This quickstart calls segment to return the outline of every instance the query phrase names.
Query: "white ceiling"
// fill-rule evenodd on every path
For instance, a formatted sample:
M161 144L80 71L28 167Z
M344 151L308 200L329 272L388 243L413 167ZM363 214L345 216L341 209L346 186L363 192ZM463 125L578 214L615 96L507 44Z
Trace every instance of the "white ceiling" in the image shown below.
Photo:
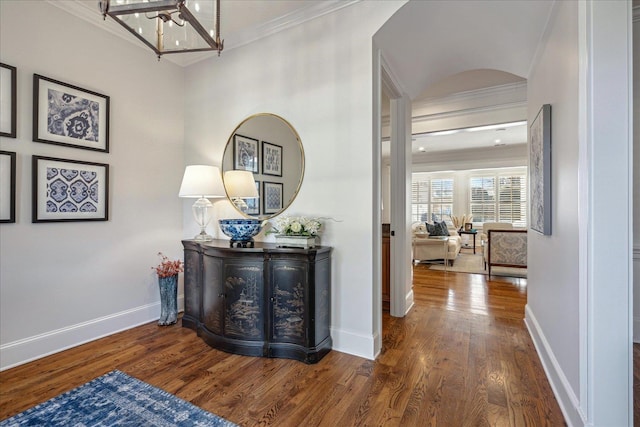
M414 1L407 3L387 21L374 37L377 45L383 50L386 61L410 98L415 99L431 86L450 76L466 71L483 69L504 71L523 78L527 77L534 59L538 44L542 36L554 2L546 0L508 1L483 0L429 1Z

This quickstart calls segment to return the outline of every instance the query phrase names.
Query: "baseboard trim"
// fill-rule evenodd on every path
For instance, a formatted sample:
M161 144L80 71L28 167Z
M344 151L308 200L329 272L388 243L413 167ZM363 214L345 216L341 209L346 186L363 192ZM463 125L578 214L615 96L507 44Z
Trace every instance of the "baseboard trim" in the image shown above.
M365 358L370 360L374 360L376 356L375 351L375 340L380 339L372 335L367 335L342 329L331 328L331 334L333 342L333 350Z
M573 391L552 350L529 305L525 306L525 324L531 337L559 406L569 427L587 425L587 421L580 408L579 400Z
M0 371L6 370L98 339L151 322L159 318L160 308L160 302L156 302L69 326L11 342L0 346ZM178 307L183 307L183 297L181 294L178 299Z
M406 310L405 309L405 314L406 316L414 305L414 293L412 288L407 294L405 298L405 304Z

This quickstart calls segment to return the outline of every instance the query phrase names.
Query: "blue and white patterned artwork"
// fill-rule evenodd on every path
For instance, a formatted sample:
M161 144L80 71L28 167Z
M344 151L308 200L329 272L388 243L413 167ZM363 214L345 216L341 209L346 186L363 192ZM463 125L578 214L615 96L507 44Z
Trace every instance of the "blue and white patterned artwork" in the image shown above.
M54 135L64 136L85 141L95 142L99 142L99 129L100 103L74 95L49 88L48 93L47 126L48 132Z
M99 199L99 180L96 172L92 171L77 169L64 169L52 167L46 167L46 213L61 212L61 213L78 212L97 212Z
M281 210L283 206L282 196L283 194L283 183L276 183L264 182L264 189L263 193L264 201L264 213L267 214L275 213Z

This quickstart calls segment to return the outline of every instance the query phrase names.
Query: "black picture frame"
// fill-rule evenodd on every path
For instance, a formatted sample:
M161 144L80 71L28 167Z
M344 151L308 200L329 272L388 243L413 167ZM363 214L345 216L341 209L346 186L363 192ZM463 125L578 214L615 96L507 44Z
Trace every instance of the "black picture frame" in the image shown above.
M260 181L256 180L255 183L258 196L257 198L252 198L244 199L248 207L245 213L252 216L260 216L260 208L261 202L260 204L261 196L260 198L261 190L261 185Z
M257 174L259 170L259 140L238 134L234 134L234 143L233 147L234 159L234 170L247 170Z
M17 137L17 68L13 66L4 63L0 63L0 136L15 138Z
M530 128L529 158L530 162L529 172L531 201L530 206L530 228L535 231L544 235L551 235L552 231L551 226L551 183L552 179L551 172L552 151L551 130L551 104L544 104L532 122Z
M280 212L283 208L283 184L281 183L263 181L263 186L262 198L263 202L263 214L274 214Z
M270 143L266 141L262 141L262 175L268 175L282 177L283 170L282 159L282 146Z
M33 74L33 141L95 151L109 152L110 97L106 95L36 74Z
M39 156L32 156L32 223L53 222L88 221L107 221L109 216L109 164Z
M0 150L0 223L16 223L16 159L17 157L16 152L4 151Z

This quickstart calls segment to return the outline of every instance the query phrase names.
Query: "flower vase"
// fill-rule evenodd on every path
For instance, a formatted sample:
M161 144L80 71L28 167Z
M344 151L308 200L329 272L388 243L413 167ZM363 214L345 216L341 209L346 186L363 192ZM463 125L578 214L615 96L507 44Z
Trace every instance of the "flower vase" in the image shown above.
M158 324L162 326L173 324L177 322L177 282L178 274L166 277L159 277L159 284L161 304L161 312Z

